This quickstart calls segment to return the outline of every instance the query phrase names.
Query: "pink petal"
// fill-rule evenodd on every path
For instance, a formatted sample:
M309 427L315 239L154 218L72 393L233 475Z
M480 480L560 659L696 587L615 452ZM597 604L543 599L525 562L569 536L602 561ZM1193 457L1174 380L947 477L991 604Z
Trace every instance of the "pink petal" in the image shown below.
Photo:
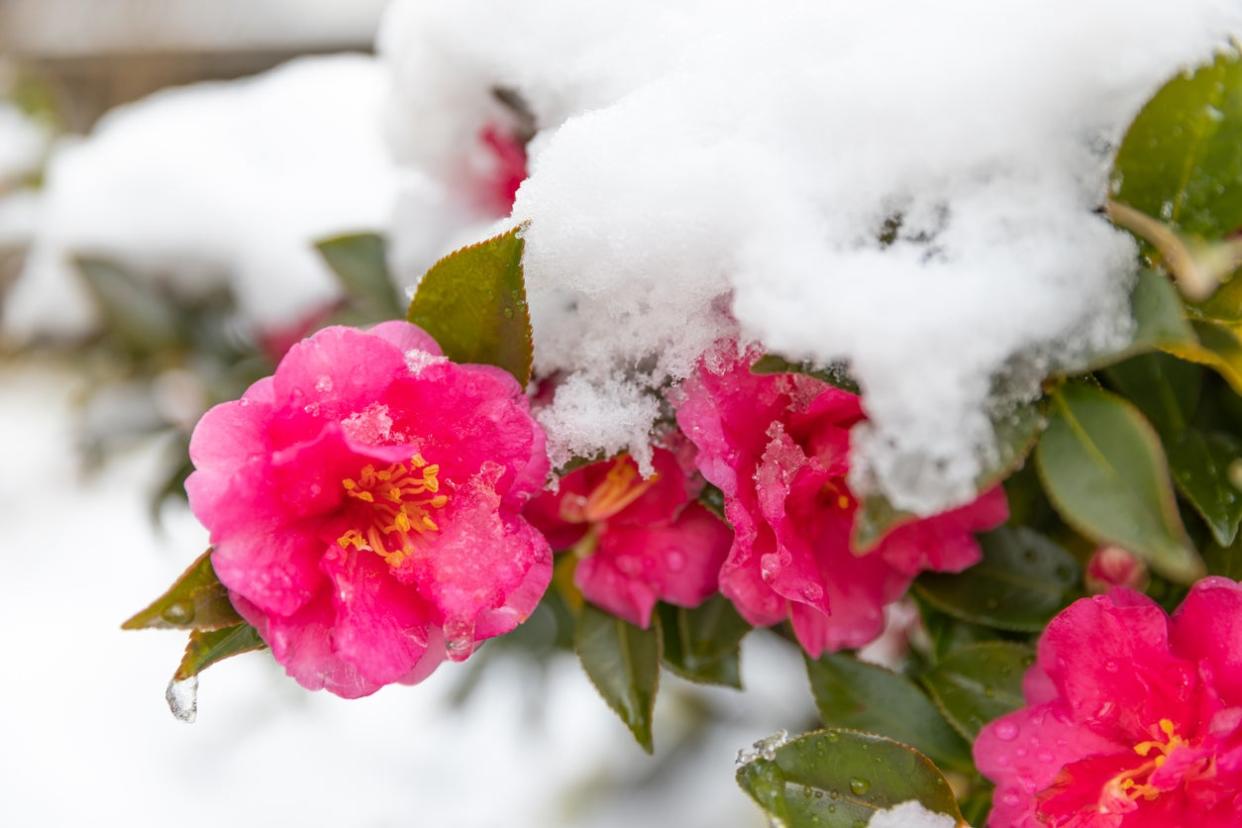
M982 729L975 741L973 751L976 766L983 775L996 783L992 812L988 822L989 828L1043 828L1036 815L1037 795L1051 785L1064 765L1098 754L1112 754L1125 751L1134 756L1129 745L1122 746L1074 723L1065 707L1058 704L1043 704L1021 709L991 722Z
M417 667L428 649L430 612L413 589L401 584L392 577L388 566L379 556L369 552L336 549L321 559L322 569L331 581L331 595L335 613L335 622L331 630L332 648L339 657L356 668L365 679L378 685L399 681Z
M1242 585L1224 577L1208 577L1195 584L1182 604L1172 617L1171 630L1174 651L1185 658L1204 661L1211 669L1216 689L1229 706L1242 706Z
M403 320L385 321L367 328L367 333L390 343L398 348L403 353L413 350L419 351L432 356L442 356L442 351L437 342L421 328Z
M279 532L262 530L233 534L217 542L212 551L212 563L220 582L266 613L284 616L292 615L305 606L324 584L324 578L318 567L318 563L325 550L325 543L313 529L285 527Z
M973 533L995 529L1008 519L1007 501L1003 488L998 486L989 490L967 505L930 517L902 524L886 535L877 551L894 566L911 575L927 570L959 572L978 562L982 553Z
M1057 616L1047 627L1038 646L1038 664L1045 670L1076 719L1102 735L1129 745L1149 738L1149 728L1165 717L1182 727L1193 719L1197 680L1192 666L1169 651L1167 616L1160 607L1143 595L1116 588L1109 595L1080 599Z

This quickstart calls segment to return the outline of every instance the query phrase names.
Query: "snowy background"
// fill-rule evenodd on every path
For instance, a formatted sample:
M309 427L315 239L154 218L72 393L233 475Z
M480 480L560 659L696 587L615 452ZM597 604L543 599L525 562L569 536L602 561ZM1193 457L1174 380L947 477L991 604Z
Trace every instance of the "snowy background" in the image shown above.
M447 665L417 688L392 687L359 702L301 691L264 653L237 658L203 674L197 723L187 727L169 714L163 692L185 642L179 633L123 633L118 625L168 584L206 546L206 535L181 505L166 505L159 528L149 517L149 497L166 461L162 440L139 440L91 473L81 460L82 403L93 382L73 350L30 347L44 342L74 343L99 323L68 258L84 250L114 257L141 274L158 272L192 291L221 283L235 291L244 322L260 328L290 323L335 295L332 281L307 245L325 234L385 227L399 186L426 230L406 235L403 251L418 268L479 220L456 213L416 170L398 170L383 148L381 111L387 81L374 59L356 54L299 60L257 79L169 91L107 114L86 139L52 133L0 100L0 243L30 247L24 274L5 301L0 376L0 528L0 638L7 655L0 690L0 826L205 826L238 825L458 826L462 828L638 825L759 826L759 812L732 782L736 751L782 727L800 730L813 718L799 655L772 639L749 641L743 662L749 693L705 692L666 677L658 713L656 758L648 758L594 692L571 655L554 656L544 672L518 659L493 659L464 703L459 699L471 665ZM221 47L366 48L374 34L382 2L99 2L85 27L83 3L0 1L0 47L61 58L143 48L208 50ZM23 186L47 158L42 188Z

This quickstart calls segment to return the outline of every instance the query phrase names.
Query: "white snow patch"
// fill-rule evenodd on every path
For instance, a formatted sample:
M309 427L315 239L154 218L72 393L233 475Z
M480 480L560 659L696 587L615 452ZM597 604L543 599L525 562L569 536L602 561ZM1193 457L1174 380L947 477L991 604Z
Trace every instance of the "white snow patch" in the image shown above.
M916 801L911 800L887 810L879 811L873 815L868 824L868 828L956 828L957 822L950 816L930 811Z
M107 114L87 140L62 143L50 159L35 241L28 264L5 309L4 327L18 337L42 331L73 333L92 323L92 309L69 263L71 255L86 253L117 259L141 274L171 278L188 291L228 279L245 315L261 327L293 323L338 296L337 284L310 244L321 236L385 227L390 220L400 176L418 178L417 172L399 173L391 163L382 135L381 113L386 94L386 74L372 58L354 55L298 59L261 75L236 81L203 83L162 92Z
M556 436L548 449L553 467L561 467L575 459L586 458L599 453L610 456L624 450L630 451L644 476L652 474L650 435L651 425L659 414L659 401L637 384L609 376L597 380L584 373L571 376L556 388L551 404L536 407L535 416L551 437Z
M899 506L927 513L967 499L994 436L986 414L995 379L1020 356L1041 371L1075 362L1089 351L1122 345L1131 329L1125 299L1134 274L1135 245L1096 212L1104 197L1110 153L1140 105L1172 74L1210 56L1242 27L1242 7L1231 0L1141 3L1124 0L946 0L940 3L695 0L514 4L498 0L434 4L397 0L386 19L379 42L397 80L388 125L400 162L438 169L448 182L471 166L477 132L486 123L516 123L491 92L495 86L518 90L533 112L539 132L530 146L532 174L519 191L512 219L529 222L525 263L540 372L566 371L575 389L606 387L622 413L562 393L544 414L554 456L602 450L645 433L658 412L635 387L620 391L619 371L634 385L682 379L708 342L736 331L792 358L845 362L862 384L870 423L857 434L856 484L885 491ZM888 219L902 217L889 245L878 241ZM1030 370L1012 396L1035 393ZM421 230L402 220L396 236Z

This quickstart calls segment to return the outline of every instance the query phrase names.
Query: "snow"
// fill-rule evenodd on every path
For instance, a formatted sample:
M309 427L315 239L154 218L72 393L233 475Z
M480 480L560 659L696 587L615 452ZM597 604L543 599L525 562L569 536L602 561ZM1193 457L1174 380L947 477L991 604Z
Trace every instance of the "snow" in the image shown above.
M929 811L916 801L910 801L874 814L868 824L868 828L955 828L957 824L953 817Z
M372 58L356 55L296 59L265 74L238 81L203 83L162 92L108 113L88 139L60 144L50 159L32 255L6 307L3 323L8 333L21 339L37 332L74 333L92 324L92 309L68 262L71 255L86 252L116 259L142 272L164 274L192 290L207 283L230 280L245 316L262 328L295 322L338 296L336 282L310 245L315 239L344 232L384 228L390 219L400 178L418 177L415 172L398 173L389 159L380 128L387 76Z
M1232 0L1137 3L1126 0L946 0L940 3L699 0L515 4L497 0L436 4L397 0L381 27L380 47L396 78L387 126L399 162L455 179L477 161L475 135L486 124L514 125L515 117L493 95L496 87L518 91L536 118L530 176L519 192L511 220L528 222L525 260L540 372L563 371L576 385L546 412L554 457L614 447L623 438L639 449L657 414L636 389L682 379L710 341L737 332L791 358L846 362L862 386L870 422L857 430L853 484L862 491L882 490L900 507L927 513L967 500L994 437L988 416L998 384L1008 404L1037 393L1036 376L1125 342L1132 327L1125 300L1134 275L1135 246L1096 212L1105 197L1109 156L1132 116L1163 81L1182 68L1204 60L1242 29L1242 7ZM887 245L879 240L895 215L902 219ZM397 239L419 226L398 218ZM632 389L616 390L619 371Z
M187 726L170 715L164 691L184 647L185 636L171 631L122 632L120 623L176 577L208 543L204 532L182 508L166 508L162 534L149 523L144 496L163 449L153 445L115 461L98 477L82 479L73 452L76 424L73 402L84 382L56 363L0 364L0 453L17 473L0 476L0 521L8 541L0 551L0 630L5 630L6 678L0 690L0 825L159 828L173 822L184 828L235 825L450 826L454 828L605 828L673 824L690 828L760 828L764 819L733 781L733 750L781 728L800 729L814 716L799 653L773 637L749 637L743 647L744 694L722 689L700 692L667 675L662 677L656 724L657 756L648 758L594 691L572 655L553 658L542 676L531 663L501 658L491 661L470 701L454 708L452 696L473 664L443 666L421 686L393 686L356 702L302 690L263 654L246 655L214 666L201 676L196 724ZM704 733L689 729L711 709L716 725Z

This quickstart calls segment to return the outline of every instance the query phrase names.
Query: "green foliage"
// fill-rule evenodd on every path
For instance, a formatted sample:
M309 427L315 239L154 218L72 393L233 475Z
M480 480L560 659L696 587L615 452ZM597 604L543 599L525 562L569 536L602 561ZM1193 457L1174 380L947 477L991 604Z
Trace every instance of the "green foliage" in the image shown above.
M1159 271L1147 268L1140 271L1130 298L1131 311L1135 324L1135 331L1130 343L1121 350L1097 357L1089 362L1088 368L1094 370L1108 366L1136 355L1167 347L1176 347L1182 343L1195 343L1195 334L1186 318L1181 299L1166 275Z
M1003 630L1019 632L1037 632L1076 596L1076 589L1080 581L1080 569L1076 560L1058 544L1028 527L1000 528L979 537L983 560L961 574L925 573L916 582L916 593L937 609L963 621Z
M1137 406L1162 436L1176 435L1189 425L1197 407L1203 383L1203 369L1197 365L1183 361L1164 353L1157 352L1140 355L1110 367L1105 372L1105 377L1111 386Z
M1088 385L1068 384L1054 392L1050 421L1036 451L1037 464L1045 489L1058 512L1071 525L1097 543L1113 543L1144 557L1155 570L1178 582L1189 582L1200 576L1204 568L1186 534L1177 509L1164 452L1155 432L1134 406L1114 394Z
M986 642L963 646L950 653L919 678L947 719L967 740L973 741L983 725L1024 705L1021 679L1034 659L1034 650L1028 646L1009 642Z
M662 604L658 608L663 639L663 663L673 672L692 682L722 685L741 689L739 644L752 627L737 613L730 601L718 594L696 608L689 609Z
M816 660L806 659L807 671L813 696L824 723L832 727L848 728L879 734L912 746L945 767L963 770L971 769L970 746L947 724L928 697L907 677L878 666L862 662L850 655L829 653Z
M652 717L658 686L662 637L656 617L649 629L644 630L587 604L579 612L575 638L575 648L585 672L606 703L616 712L641 746L649 753L653 752Z
M173 677L173 681L181 681L197 675L208 667L227 658L249 652L266 649L266 645L255 628L248 624L244 623L233 626L207 631L195 630L191 632L184 655Z
M1115 161L1111 185L1114 199L1169 224L1174 230L1207 239L1220 239L1242 226L1242 188L1230 185L1242 180L1242 60L1231 52L1218 55L1215 61L1190 74L1174 77L1147 103L1128 130Z
M103 259L81 256L76 261L78 271L88 289L109 333L122 348L135 355L147 355L176 350L183 344L180 330L181 320L175 307L160 293L143 284L130 273L114 263Z
M1192 428L1182 431L1169 445L1170 469L1178 490L1203 518L1217 543L1223 546L1229 546L1236 536L1242 517L1242 494L1231 480L1230 471L1233 464L1242 459L1242 442L1228 433L1203 431Z
M206 631L230 627L243 622L229 600L227 588L220 583L210 561L210 548L193 562L168 590L150 605L123 623L122 628L127 630L146 629L178 629Z
M336 277L353 304L372 321L400 318L404 307L391 277L386 258L386 240L375 233L360 233L333 237L317 242L316 248Z
M805 734L778 746L755 745L761 752L738 768L737 779L740 786L778 824L788 828L855 828L866 825L875 813L915 799L929 810L962 820L953 793L942 774L929 759L907 745L879 736L841 729L830 729Z
M433 336L446 355L455 362L490 364L506 369L524 386L530 382L532 368L533 346L522 263L523 245L520 226L504 234L454 252L439 261L423 276L406 317Z

